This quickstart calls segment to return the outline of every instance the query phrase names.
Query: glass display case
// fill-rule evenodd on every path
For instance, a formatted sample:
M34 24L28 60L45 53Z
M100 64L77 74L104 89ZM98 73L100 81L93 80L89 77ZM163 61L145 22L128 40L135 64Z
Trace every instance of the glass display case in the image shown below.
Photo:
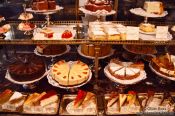
M19 3L29 3L26 5L21 4L21 11L15 16L15 20L11 16L0 17L0 95L0 115L4 116L9 115L84 115L146 115L161 114L174 115L175 97L174 83L175 79L175 51L174 47L175 43L175 22L166 20L166 18L160 16L156 19L152 16L146 23L143 23L144 19L136 15L140 13L133 13L129 5L131 1L124 0L122 1L114 0L107 4L110 0L104 1L99 5L107 6L113 4L111 11L97 10L96 12L88 11L84 5L90 5L87 3L81 3L77 0L63 1L57 0L55 9L39 10L34 10L33 6L34 2L39 2L38 1L23 1ZM125 12L123 16L127 15L123 21L117 21L121 16L122 12L120 8L121 2L125 2L128 7L122 8L131 14L129 15ZM86 19L87 14L95 16L97 20L90 22ZM133 0L131 5L133 9L138 6L140 2ZM98 16L106 17L111 21L101 21ZM134 20L130 21L127 19L130 15L135 16ZM12 3L9 1L4 1L3 5ZM47 0L47 6L49 1L54 2L54 0ZM91 6L94 2L89 0ZM61 6L64 9L57 9ZM100 4L95 2L95 6ZM80 20L81 16L85 16ZM110 14L113 10L115 12ZM154 31L147 31L151 29Z

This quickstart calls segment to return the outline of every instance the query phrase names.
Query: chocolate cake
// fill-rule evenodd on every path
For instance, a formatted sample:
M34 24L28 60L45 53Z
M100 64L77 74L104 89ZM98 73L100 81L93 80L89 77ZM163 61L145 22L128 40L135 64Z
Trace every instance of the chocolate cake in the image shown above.
M12 78L17 81L21 82L30 81L40 78L45 72L45 66L44 61L40 58L33 54L19 54L19 56L18 54L15 62L10 65L9 64L8 70L11 77Z
M112 7L110 3L110 0L88 0L88 1L85 5L85 9L90 10L90 11L95 12L99 10L105 10L109 12L112 10Z
M35 10L52 10L56 9L56 1L54 0L33 0L32 5L32 9Z
M59 54L64 53L67 49L66 45L37 45L36 50L37 48L37 52L41 53L39 54L48 55L55 55Z

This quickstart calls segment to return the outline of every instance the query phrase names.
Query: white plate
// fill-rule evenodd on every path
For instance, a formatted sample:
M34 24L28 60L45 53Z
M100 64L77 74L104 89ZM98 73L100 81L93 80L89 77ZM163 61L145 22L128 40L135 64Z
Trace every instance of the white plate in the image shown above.
M34 10L31 8L27 8L26 11L35 13L40 14L52 14L57 12L58 11L63 9L63 7L61 7L58 5L56 5L56 9L52 10Z
M63 55L69 52L71 48L69 45L66 45L66 49L68 49L66 51L60 54L52 55L44 55L39 53L35 47L34 52L34 53L39 56L50 58L51 57L55 57Z
M169 33L167 34L167 38L166 39L164 38L159 38L161 39L156 38L156 35L152 35L144 34L140 33L139 36L140 39L143 40L157 41L169 41L173 39L173 36Z
M22 85L26 84L30 84L36 82L40 80L46 76L47 76L48 72L46 67L46 71L40 78L30 81L20 82L13 79L10 75L8 70L7 70L5 78L11 82L17 84Z
M95 59L95 57L89 56L84 55L81 51L81 46L79 46L77 52L78 50L79 55L80 55L86 58L91 59ZM98 59L104 59L113 55L115 50L113 49L112 48L110 54L107 55L102 57L98 57Z
M145 17L152 17L153 18L164 17L169 14L167 13L169 12L165 11L160 15L148 13L143 9L141 8L132 8L134 9L130 9L130 12L136 15L142 16Z
M33 34L33 38L31 39L36 40L66 40L64 41L69 40L73 40L76 34L76 30L73 29L73 25L57 25L59 26L54 25L48 28L51 29L54 33L52 38L49 38L45 37L43 33L41 33L39 32L43 29L39 28L36 28ZM67 30L71 31L72 35L72 37L68 39L62 39L62 33L66 30Z
M73 101L69 103L66 108L67 112L71 115L96 115L96 105L92 102L91 102L86 106L88 107L83 107L85 108L81 107L81 106L75 109L74 106L74 101Z
M55 87L58 87L64 89L69 89L78 88L86 84L90 81L92 77L92 73L90 69L89 77L87 81L86 79L86 82L83 83L78 85L72 86L64 86L60 85L57 81L53 80L52 76L51 76L49 72L47 76L47 77L49 84L50 84ZM68 64L71 65L75 62L73 61L69 61Z
M156 31L152 32L145 32L141 30L139 30L140 33L145 34L152 35L156 34Z
M115 14L116 12L117 11L113 10L110 12L109 12L105 10L99 10L95 12L90 11L84 8L84 7L80 7L82 8L79 8L79 10L86 14L97 16L107 16Z
M123 85L130 85L135 84L147 78L146 73L145 71L141 71L139 76L136 78L129 80L122 80L115 77L111 75L111 74L108 70L108 66L109 68L108 64L104 69L104 73L106 76L107 77L112 81Z
M175 77L167 76L157 71L152 67L151 62L149 64L150 69L159 76L169 80L175 81Z

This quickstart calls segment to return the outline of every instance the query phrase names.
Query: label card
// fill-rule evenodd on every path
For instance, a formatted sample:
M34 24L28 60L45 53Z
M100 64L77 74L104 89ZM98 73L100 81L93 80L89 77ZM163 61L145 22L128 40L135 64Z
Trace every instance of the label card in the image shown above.
M156 33L156 38L159 39L168 39L168 26L157 26Z
M139 40L139 27L127 26L127 40Z

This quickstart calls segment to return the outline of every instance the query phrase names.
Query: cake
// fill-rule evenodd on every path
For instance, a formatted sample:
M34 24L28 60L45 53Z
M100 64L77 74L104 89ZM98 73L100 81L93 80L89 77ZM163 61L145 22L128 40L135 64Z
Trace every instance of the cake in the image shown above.
M82 45L81 46L81 53L87 56L95 57L95 46L92 44L84 44ZM110 54L111 53L111 49L112 49L110 45L99 45L98 47L100 48L99 55L99 57L102 57Z
M158 1L146 1L144 4L144 8L146 12L155 14L160 15L164 12L164 7L162 2Z
M175 56L167 54L165 55L158 56L152 59L152 65L155 70L167 76L174 77L175 77Z
M107 28L105 31L105 32L107 35L108 40L120 40L120 33L114 28Z
M24 13L20 14L20 15L18 19L23 20L29 20L33 18L33 15L30 13Z
M1 27L0 28L0 34L2 34L8 32L11 28L12 27L8 24L6 24Z
M99 10L104 10L110 12L111 12L112 8L110 1L111 0L88 0L86 4L85 5L85 9L89 10L90 11L95 12Z
M49 38L53 38L53 34L54 34L53 30L49 28L44 28L39 32L44 34L44 37Z
M142 23L139 27L141 31L146 32L155 32L156 30L155 25L147 23Z
M18 25L18 29L22 31L30 31L34 29L35 28L35 24L30 23L26 22L28 23L21 23Z
M144 70L144 64L141 62L132 63L130 62L122 62L116 59L112 59L110 62L110 64L108 66L108 70L112 76L113 76L118 79L123 80L131 80L137 78L140 74L141 71Z
M57 102L58 100L57 92L53 90L46 92L42 92L41 94L39 93L34 93L29 95L24 103L24 106L31 106L29 107L35 106L39 106L44 107Z
M0 93L0 103L1 105L5 103L10 99L13 94L13 92L11 90L7 89L6 90Z
M73 106L75 109L81 106L85 108L86 107L88 106L90 101L94 99L95 95L94 93L83 91L84 90L79 90L77 95L74 101L74 105Z
M65 30L62 34L62 36L61 34L62 39L69 39L73 37L72 32L68 30Z
M157 53L156 48L155 46L145 45L127 45L124 47L128 50L127 51L133 52L131 53L142 54L156 54Z
M39 78L45 73L45 66L44 62L41 58L36 56L37 55L31 54L18 54L16 59L13 63L8 66L8 71L12 79L14 79L16 81L23 82L27 81L31 81Z
M66 63L63 59L62 61L60 61L53 65L53 67L51 69L50 75L51 75L53 79L61 85L64 86L73 86L78 85L84 82L89 78L90 70L87 64L84 63L80 61L75 61L71 66L67 61Z
M54 0L33 0L32 5L32 9L35 10L52 10L56 9L56 1Z
M36 48L37 52L44 55L55 55L64 53L67 49L66 45L37 45Z

